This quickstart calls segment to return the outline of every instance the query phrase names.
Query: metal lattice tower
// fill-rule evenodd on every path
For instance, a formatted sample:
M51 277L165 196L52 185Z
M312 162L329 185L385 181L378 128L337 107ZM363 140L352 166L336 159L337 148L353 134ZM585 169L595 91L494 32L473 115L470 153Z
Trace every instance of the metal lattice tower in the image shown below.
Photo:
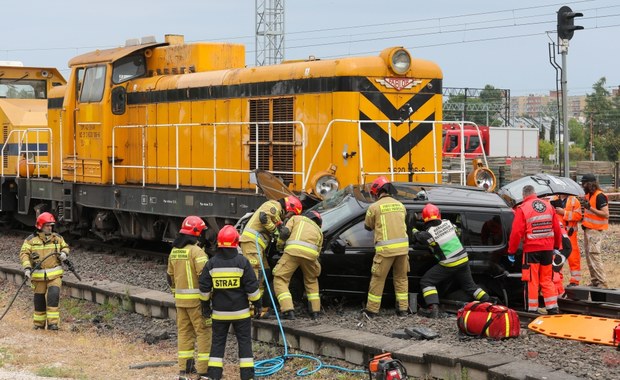
M255 36L256 56L256 66L260 66L272 64L277 64L284 60L284 0L255 0L256 14L256 32Z

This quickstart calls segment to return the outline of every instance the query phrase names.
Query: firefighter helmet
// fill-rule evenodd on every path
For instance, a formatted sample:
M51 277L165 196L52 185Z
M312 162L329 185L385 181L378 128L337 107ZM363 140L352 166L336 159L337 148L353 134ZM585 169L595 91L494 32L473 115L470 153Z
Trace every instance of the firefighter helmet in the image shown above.
M322 218L319 212L315 211L316 210L312 210L305 213L306 218L307 217L317 224L320 228L322 225Z
M427 221L441 219L441 216L440 211L438 207L431 203L429 203L423 208L422 213L422 217L424 222L429 222Z
M240 237L238 231L231 225L225 225L219 232L217 236L217 246L220 248L234 248L238 247Z
M183 222L180 231L181 234L189 235L194 236L199 236L206 227L205 223L200 217L196 216L187 216Z
M35 227L39 230L41 230L45 224L51 224L53 225L56 221L54 217L51 213L47 212L43 212L45 213L42 213L37 217Z
M289 196L284 198L285 207L285 211L288 212L292 212L296 214L296 215L300 215L302 211L302 205L300 201L297 197L293 196Z
M389 183L388 179L384 176L379 176L381 177L376 178L373 182L370 189L370 194L376 197L380 194L379 193L383 187L385 185Z

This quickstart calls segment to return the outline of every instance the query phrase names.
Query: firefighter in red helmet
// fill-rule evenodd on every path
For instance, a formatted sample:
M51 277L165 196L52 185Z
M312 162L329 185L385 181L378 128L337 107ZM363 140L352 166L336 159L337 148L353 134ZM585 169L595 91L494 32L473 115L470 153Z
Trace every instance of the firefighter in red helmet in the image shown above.
M420 280L423 296L428 309L420 309L419 313L424 316L432 318L439 318L439 298L436 286L447 279L453 279L457 281L466 293L471 295L475 299L486 303L490 298L486 292L474 283L468 261L468 255L460 241L457 228L448 220L442 220L439 208L429 202L422 210L422 218L425 224L425 231L413 230L413 237L416 242L430 247L439 262L427 271Z
M25 239L20 251L20 260L26 277L31 280L34 291L34 311L33 320L35 329L45 329L46 325L48 330L58 330L59 318L59 305L60 291L62 284L63 269L61 263L66 260L69 253L69 247L62 236L52 231L54 225L56 221L53 215L48 212L43 212L37 217L35 225L37 231Z
M408 254L409 244L405 220L406 212L404 205L393 197L397 192L395 188L385 177L381 176L374 180L370 188L371 195L377 200L368 208L365 218L365 228L370 231L374 229L375 253L371 270L371 277L366 306L364 313L369 317L373 317L379 313L385 281L389 271L392 269L394 286L397 304L396 314L405 316L409 308L408 301L408 286L409 258Z
M322 248L323 236L321 228L322 220L320 214L313 210L300 215L296 215L290 218L282 229L277 243L279 251L283 248L283 254L273 270L274 280L274 288L284 319L295 319L293 301L289 288L290 280L297 269L301 267L311 319L317 319L321 306L320 302L318 278L321 272L321 266L318 260Z
M301 214L302 209L302 205L299 199L294 196L289 196L278 200L270 200L263 203L254 213L245 226L240 238L240 245L242 253L250 262L258 279L261 295L261 297L264 291L264 281L259 260L261 260L266 271L269 269L269 265L264 254L268 245L272 238L279 234L279 229L285 220L292 216ZM263 315L268 314L270 308L266 307L261 311Z
M239 353L240 379L245 380L254 379L254 365L251 335L251 317L249 302L254 303L254 315L258 316L260 312L260 293L256 276L250 262L238 252L239 240L239 234L233 226L226 225L219 232L217 238L218 253L207 263L199 279L201 293L205 295L205 299L202 303L203 317L212 318L213 335L207 375L209 379L220 380L223 375L223 361L228 333L231 325L235 332Z
M206 377L211 343L211 321L203 317L201 311L201 302L204 298L198 287L198 279L209 258L198 244L198 239L207 227L204 221L199 216L187 216L183 222L178 236L174 241L168 260L167 273L167 279L175 299L176 309L176 319L178 331L178 354L179 380L189 380L191 373L195 370L202 376ZM195 348L198 349L195 356Z

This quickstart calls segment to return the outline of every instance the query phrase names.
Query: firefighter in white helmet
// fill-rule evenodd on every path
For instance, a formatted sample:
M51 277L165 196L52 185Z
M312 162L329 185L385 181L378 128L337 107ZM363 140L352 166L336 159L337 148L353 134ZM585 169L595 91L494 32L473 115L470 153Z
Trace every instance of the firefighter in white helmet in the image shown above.
M195 368L199 375L206 377L211 343L211 320L203 317L201 311L201 300L205 299L199 289L199 277L209 258L198 244L198 239L206 228L205 222L199 216L188 216L183 222L178 236L174 241L168 260L167 273L167 280L174 295L176 308L176 318L178 333L178 354L179 380L190 380L189 376ZM197 353L195 356L195 348L197 348Z
M62 282L63 270L61 263L66 260L69 252L69 247L61 235L51 232L56 221L53 215L47 211L37 217L35 226L37 231L25 239L20 251L20 260L26 277L31 280L34 291L34 311L33 320L35 329L45 329L46 325L48 330L58 330L59 318L59 301Z
M321 306L320 302L318 278L321 272L321 266L318 260L323 241L323 234L321 228L322 220L320 214L313 210L304 214L291 217L281 231L278 243L278 248L284 247L284 253L273 270L274 280L274 288L284 319L295 319L293 300L289 289L290 279L299 267L302 271L311 319L317 319Z

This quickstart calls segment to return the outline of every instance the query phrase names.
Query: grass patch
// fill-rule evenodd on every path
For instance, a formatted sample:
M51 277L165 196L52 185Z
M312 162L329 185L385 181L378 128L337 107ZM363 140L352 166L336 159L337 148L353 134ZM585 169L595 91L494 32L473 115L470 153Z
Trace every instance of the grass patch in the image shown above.
M37 375L43 377L55 377L60 378L73 377L71 371L59 367L51 366L44 366L37 369L36 374Z
M4 348L0 348L0 367L2 367L7 363L13 360L13 356L9 351L8 349Z
M77 320L89 320L93 318L93 314L89 307L90 303L86 303L86 301L80 300L73 298L61 298L61 308L63 312L65 312Z

